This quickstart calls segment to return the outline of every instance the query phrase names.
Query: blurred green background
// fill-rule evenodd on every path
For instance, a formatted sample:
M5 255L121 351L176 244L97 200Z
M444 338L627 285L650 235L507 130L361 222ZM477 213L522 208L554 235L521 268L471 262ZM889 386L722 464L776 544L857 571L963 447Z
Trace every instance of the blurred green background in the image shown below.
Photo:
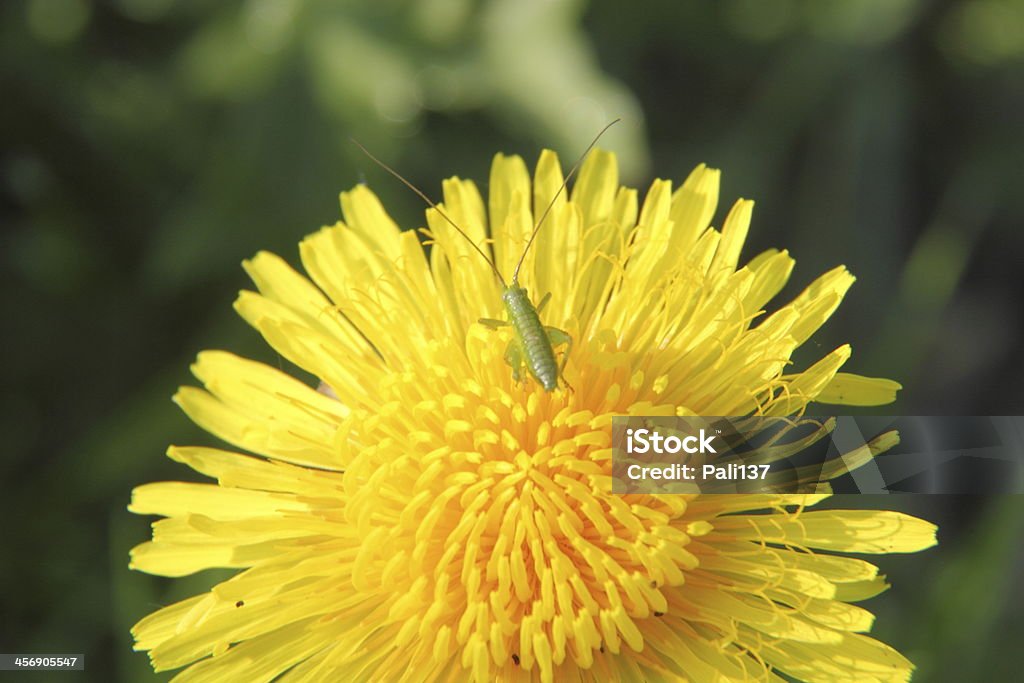
M851 340L854 371L897 378L906 385L900 402L884 410L902 414L1019 414L1024 412L1024 277L1024 198L1019 167L1024 156L1024 4L1018 0L927 2L920 0L668 0L640 3L539 0L318 1L33 0L0 4L0 151L0 200L4 377L0 411L3 547L0 563L0 652L85 652L90 680L153 680L145 656L130 652L129 626L154 608L208 587L210 574L170 583L126 570L127 550L148 537L148 520L125 513L131 487L150 480L192 478L161 455L169 443L212 443L169 402L200 348L226 348L276 364L278 360L230 309L236 291L249 285L238 263L262 248L296 261L298 239L338 217L337 192L366 179L406 227L421 225L419 201L367 161L347 140L354 135L436 198L442 178L456 174L485 181L493 152L521 153L532 164L544 146L573 159L605 122L625 118L601 143L621 155L624 182L644 189L655 176L681 180L698 161L723 169L723 210L740 195L758 200L746 257L770 246L788 247L798 260L789 296L823 270L845 262L860 279L835 318L809 345L807 358ZM941 546L922 555L879 559L896 588L867 604L880 615L874 632L920 664L919 681L1018 681L1024 658L1024 592L1013 576L1024 570L1024 497L905 496L836 501L907 510L941 524Z

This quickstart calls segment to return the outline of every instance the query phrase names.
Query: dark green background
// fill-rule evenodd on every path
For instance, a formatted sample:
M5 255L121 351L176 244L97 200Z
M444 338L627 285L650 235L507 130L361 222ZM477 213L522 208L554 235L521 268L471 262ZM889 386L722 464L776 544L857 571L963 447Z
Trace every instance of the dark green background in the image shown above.
M538 0L319 1L35 0L0 4L0 189L4 390L0 410L3 548L0 563L0 652L86 652L89 680L150 680L146 658L130 651L128 629L142 614L208 586L209 574L171 583L126 571L127 550L148 536L147 521L124 512L132 485L189 474L162 456L167 443L212 443L168 401L200 348L225 348L274 363L278 360L230 310L236 291L249 285L238 263L263 248L296 260L298 239L338 217L337 192L366 179L406 227L420 225L419 201L375 168L346 141L353 134L436 197L441 179L454 173L484 181L494 151L521 153L531 164L544 146L574 158L605 121L625 117L602 143L621 155L625 182L644 189L655 176L681 180L698 161L723 168L723 210L740 195L758 200L746 257L770 246L789 247L798 264L788 295L834 264L846 263L860 279L834 320L810 341L802 361L850 340L855 371L898 378L907 387L890 412L905 414L1019 414L1024 411L1022 186L1019 166L1024 153L1024 3L1014 0L927 2L920 0L739 0L588 3ZM880 615L875 632L921 665L920 681L1009 681L1021 673L1024 594L1013 577L1024 569L1021 545L1024 498L932 497L841 500L835 505L895 507L940 523L941 547L917 556L880 558L897 587L867 605Z

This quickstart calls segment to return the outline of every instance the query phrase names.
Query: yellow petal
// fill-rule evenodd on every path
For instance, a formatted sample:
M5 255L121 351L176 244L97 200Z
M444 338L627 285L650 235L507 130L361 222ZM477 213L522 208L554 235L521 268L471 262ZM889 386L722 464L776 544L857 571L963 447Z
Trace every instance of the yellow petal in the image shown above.
M848 373L837 373L830 383L816 396L815 401L820 403L865 406L885 405L894 402L902 385L892 380L884 378L867 377Z

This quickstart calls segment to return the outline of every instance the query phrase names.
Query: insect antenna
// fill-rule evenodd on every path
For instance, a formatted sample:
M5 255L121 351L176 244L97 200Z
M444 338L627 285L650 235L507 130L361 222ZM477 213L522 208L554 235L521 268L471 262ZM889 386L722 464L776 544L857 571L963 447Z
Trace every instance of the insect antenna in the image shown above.
M507 288L507 284L494 263L474 241L434 202L423 192L395 170L376 157L364 146L353 138L349 138L355 145L374 162L400 181L428 204L430 208L436 211L461 235L465 238L474 249L488 264L501 283L503 287Z
M548 214L578 168L599 140L607 130L617 123L621 121L621 118L616 118L605 126L597 135L577 160L564 179L560 187L545 209L536 225L513 273L512 282L518 284L518 276L527 254Z

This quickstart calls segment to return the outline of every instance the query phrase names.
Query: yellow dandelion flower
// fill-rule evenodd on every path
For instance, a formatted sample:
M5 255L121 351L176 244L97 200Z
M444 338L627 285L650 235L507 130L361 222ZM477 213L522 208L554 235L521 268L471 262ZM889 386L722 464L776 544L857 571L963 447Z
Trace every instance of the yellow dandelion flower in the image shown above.
M789 278L794 260L784 251L768 251L739 266L753 203L739 200L718 230L708 227L718 201L719 172L700 165L679 188L657 179L640 205L636 190L619 187L615 155L596 150L584 164L570 197L558 198L520 274L533 294L552 293L543 322L569 331L576 342L564 374L574 389L546 392L533 381L515 382L502 354L510 331L487 329L477 319L502 316L499 286L490 268L435 210L428 210L429 258L413 231L400 231L371 190L360 186L340 196L345 222L320 230L300 243L306 279L273 254L261 253L244 264L260 292L241 292L235 308L279 354L322 382L322 391L279 370L221 351L202 352L192 369L204 388L182 388L175 400L195 423L249 455L211 448L173 447L169 455L218 483L153 483L135 489L130 510L165 517L153 524L153 540L133 549L132 568L177 577L213 567L243 570L203 594L160 609L134 626L135 648L149 652L155 670L182 668L182 681L554 681L784 681L779 672L807 681L906 681L913 666L895 650L867 636L873 616L854 604L887 588L875 566L862 560L818 552L881 553L918 551L935 543L933 525L894 511L806 510L826 495L612 495L610 429L612 415L791 415L815 401L864 405L890 402L898 384L839 372L851 350L842 345L799 373L789 368L791 355L836 309L854 278L839 266L769 315L762 310ZM470 180L445 181L443 210L482 245L489 244L502 274L513 269L537 216L556 194L564 176L554 153L542 153L532 180L522 158L496 156L486 202Z

